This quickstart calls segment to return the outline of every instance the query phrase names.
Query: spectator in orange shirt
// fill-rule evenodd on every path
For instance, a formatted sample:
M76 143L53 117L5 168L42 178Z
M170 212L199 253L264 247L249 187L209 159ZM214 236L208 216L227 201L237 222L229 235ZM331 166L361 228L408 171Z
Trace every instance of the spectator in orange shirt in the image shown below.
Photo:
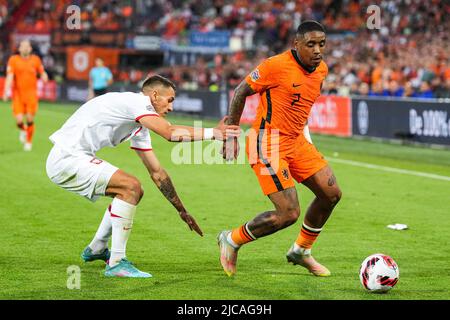
M37 79L38 73L44 82L48 82L48 76L44 69L41 59L36 55L32 54L32 47L29 40L24 40L20 42L18 50L19 54L12 55L9 59L7 65L7 73L3 96L3 100L7 102L9 93L12 88L12 105L13 113L16 119L17 126L20 131L19 139L24 145L24 151L31 151L32 147L32 140L35 128L34 123L34 118L38 108ZM23 122L25 117L26 123Z

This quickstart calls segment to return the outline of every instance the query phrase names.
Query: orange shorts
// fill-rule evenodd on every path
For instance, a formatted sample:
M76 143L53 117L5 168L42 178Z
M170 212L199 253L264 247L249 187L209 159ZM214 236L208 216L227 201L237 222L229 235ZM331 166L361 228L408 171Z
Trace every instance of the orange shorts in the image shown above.
M328 165L328 163L314 145L305 140L303 136L296 138L279 138L279 142L275 143L264 143L265 139L260 137L264 136L259 134L259 138L253 139L247 136L246 147L246 151L250 164L258 179L263 192L265 196L295 186L294 180L300 183L313 175L323 168Z
M34 96L28 97L22 97L18 95L14 95L13 99L12 100L12 105L13 113L15 116L19 114L30 114L35 115L37 111L38 107L38 98Z

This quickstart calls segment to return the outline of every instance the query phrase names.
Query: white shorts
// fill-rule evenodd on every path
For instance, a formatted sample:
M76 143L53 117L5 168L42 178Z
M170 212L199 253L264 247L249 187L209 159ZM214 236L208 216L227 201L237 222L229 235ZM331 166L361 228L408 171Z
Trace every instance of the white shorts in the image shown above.
M48 176L52 182L65 189L78 194L94 202L101 196L104 196L110 179L114 173L119 169L105 161L89 155L81 153L72 154L62 149L55 145L51 150L48 156L46 164L46 171Z

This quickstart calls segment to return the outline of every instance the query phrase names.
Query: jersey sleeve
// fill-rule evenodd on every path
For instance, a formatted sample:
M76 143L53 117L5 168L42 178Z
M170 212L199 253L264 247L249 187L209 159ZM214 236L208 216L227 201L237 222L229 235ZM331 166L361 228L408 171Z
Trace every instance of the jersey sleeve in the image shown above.
M141 118L148 116L155 116L159 117L159 116L152 105L149 97L142 94L131 94L128 100L127 98L128 110L129 112L137 123Z
M7 64L7 74L14 74L15 70L15 60L14 56L13 56L9 58Z
M274 60L269 58L264 61L253 70L245 79L248 85L256 92L262 92L271 87L275 86L274 76L278 69L276 65Z
M148 128L142 127L133 135L130 140L130 148L133 149L143 151L148 151L152 150L152 147L150 135Z

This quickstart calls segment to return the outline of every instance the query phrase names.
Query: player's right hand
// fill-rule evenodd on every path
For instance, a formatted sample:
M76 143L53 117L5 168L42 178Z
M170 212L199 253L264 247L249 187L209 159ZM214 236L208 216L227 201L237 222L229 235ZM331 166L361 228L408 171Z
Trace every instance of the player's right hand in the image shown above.
M231 161L238 158L239 153L240 149L239 142L237 138L238 137L229 137L224 141L222 151L221 151L223 158L227 161Z
M185 211L180 211L182 212L179 212L181 219L187 223L191 231L193 230L199 234L201 236L203 236L203 232L202 231L198 225L195 220L189 213Z

